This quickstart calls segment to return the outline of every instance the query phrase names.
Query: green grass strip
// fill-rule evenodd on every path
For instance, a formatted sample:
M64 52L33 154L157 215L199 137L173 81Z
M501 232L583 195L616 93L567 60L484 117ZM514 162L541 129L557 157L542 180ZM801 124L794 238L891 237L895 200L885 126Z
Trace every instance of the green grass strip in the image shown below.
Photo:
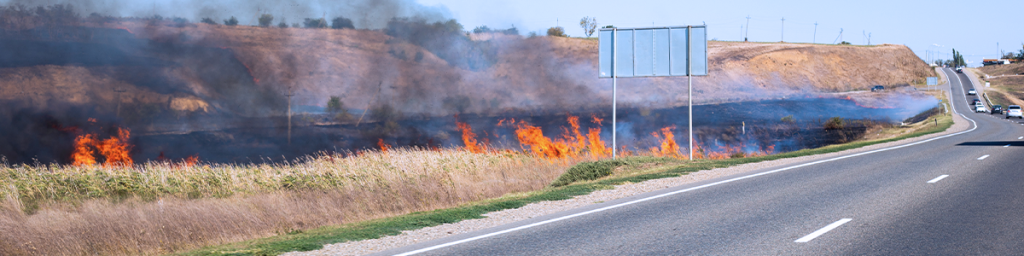
M519 196L487 200L453 208L414 213L405 215L336 226L329 226L270 237L223 245L206 247L192 251L180 253L178 255L276 255L293 251L308 251L322 249L324 244L330 244L379 238L385 236L397 235L406 230L412 230L465 220L483 218L483 214L501 210L518 208L534 202L563 200L581 195L585 195L597 190L610 189L615 185L641 182L654 179L676 177L693 172L727 167L749 163L837 152L877 144L896 141L944 131L953 125L952 119L944 119L942 123L929 129L888 139L855 142L828 146L814 149L808 149L766 156L717 160L700 160L691 162L667 158L653 159L649 157L630 157L620 160L629 163L660 163L677 165L660 172L639 174L623 177L613 177L592 181L580 182L558 187L551 187Z

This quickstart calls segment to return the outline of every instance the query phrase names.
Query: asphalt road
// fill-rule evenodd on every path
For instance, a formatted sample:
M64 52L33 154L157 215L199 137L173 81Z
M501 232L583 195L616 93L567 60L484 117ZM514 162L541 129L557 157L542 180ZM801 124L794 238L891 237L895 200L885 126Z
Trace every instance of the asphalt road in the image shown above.
M484 230L427 242L381 253L386 254L415 253L429 255L602 255L645 254L666 255L699 254L732 255L797 254L803 255L868 254L900 255L917 254L942 255L993 255L1024 254L1024 158L1024 127L1016 120L1006 120L1003 116L971 112L965 92L974 86L967 77L946 69L946 74L952 89L954 109L976 124L969 131L894 148L849 155L840 158L756 171L746 174L677 187Z

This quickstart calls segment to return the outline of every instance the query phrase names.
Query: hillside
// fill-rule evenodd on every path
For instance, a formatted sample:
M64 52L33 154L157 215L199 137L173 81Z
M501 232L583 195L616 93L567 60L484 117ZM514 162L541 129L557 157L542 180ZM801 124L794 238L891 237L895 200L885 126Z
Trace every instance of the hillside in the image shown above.
M989 97L998 104L1007 105L1013 104L1018 105L1024 104L1024 63L1014 63L1014 64L986 66L975 69L982 80L990 82L991 87L985 89Z
M596 40L570 38L502 36L474 36L477 47L486 48L484 59L493 60L482 68L468 68L454 65L422 46L373 30L236 27L200 24L179 27L128 21L87 28L85 39L63 40L117 52L115 61L85 64L73 61L34 63L0 62L0 100L26 102L40 108L57 103L97 106L97 112L116 112L118 90L123 90L121 99L125 114L188 116L205 113L257 116L282 114L289 87L294 94L293 105L324 106L330 96L339 96L347 108L357 111L386 103L408 114L448 115L459 111L482 113L512 109L568 109L610 105L611 80L596 78ZM694 78L695 103L709 103L786 97L793 95L864 90L874 84L891 85L918 83L932 71L904 45L883 45L870 47L777 43L713 42L709 42L711 76ZM686 104L686 78L620 78L619 99L624 104L651 107L672 107ZM34 43L58 41L22 31L14 34ZM78 50L95 51L78 45ZM38 51L52 51L53 46Z

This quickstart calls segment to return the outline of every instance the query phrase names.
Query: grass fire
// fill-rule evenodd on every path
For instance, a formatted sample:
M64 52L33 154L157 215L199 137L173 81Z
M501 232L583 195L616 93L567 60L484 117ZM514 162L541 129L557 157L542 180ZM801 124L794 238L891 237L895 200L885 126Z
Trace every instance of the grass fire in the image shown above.
M217 11L196 11L204 17L120 17L94 5L0 6L0 122L0 255L139 255L188 253L201 247L306 232L319 228L363 224L383 219L459 207L475 207L510 198L522 198L618 175L645 179L798 154L808 150L866 140L936 115L941 95L916 91L914 82L931 74L906 46L857 47L777 43L767 44L709 41L709 65L716 73L700 80L690 125L679 80L656 78L625 81L616 118L611 116L611 84L595 77L597 40L556 36L523 36L517 28L469 30L445 13L407 1L358 1L293 13L331 13L307 17L262 14L248 26L243 15ZM911 62L898 68L840 76L841 68L811 69L802 61L839 60L861 69ZM861 93L875 83L893 86L884 93ZM564 199L590 190L580 190L543 200ZM648 172L653 167L675 170L668 174ZM268 10L246 1L245 9ZM520 207L519 200L500 209Z

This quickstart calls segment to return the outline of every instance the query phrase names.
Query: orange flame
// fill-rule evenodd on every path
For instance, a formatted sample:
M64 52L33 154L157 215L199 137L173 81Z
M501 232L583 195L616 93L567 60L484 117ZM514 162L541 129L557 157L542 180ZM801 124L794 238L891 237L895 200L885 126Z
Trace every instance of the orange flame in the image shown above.
M564 158L569 156L570 152L570 147L565 143L555 142L544 136L542 130L538 127L530 125L522 122L517 128L516 131L517 138L522 145L529 146L531 151L533 151L536 155L543 156L547 158Z
M482 143L478 143L476 134L472 132L472 128L469 124L456 121L459 130L461 130L464 143L467 150L473 153L484 153L486 150L486 146Z
M679 157L679 146L674 139L674 135L672 131L676 126L671 126L660 129L662 136L659 136L658 132L652 132L653 136L658 139L661 140L660 147L651 147L652 154L656 156L662 156Z
M385 143L381 137L378 141L378 145L381 149L382 152L387 152L391 147L391 146Z
M93 157L94 151L90 146L96 143L95 135L89 134L85 134L77 137L74 142L74 150L71 157L72 159L72 164L76 166L91 165L95 165L97 162L94 156Z
M132 145L128 143L130 135L130 130L123 128L118 128L118 136L113 136L103 141L99 141L94 134L85 134L77 136L75 140L75 147L72 153L72 164L76 166L89 165L94 165L98 163L95 157L96 151L106 159L104 166L110 167L115 165L120 166L129 166L133 165L133 161L130 156Z
M130 136L130 132L128 129L118 128L118 136L107 139L98 144L95 145L99 151L107 159L104 165L108 167L116 165L125 166L132 166L133 162L129 154L132 147L128 142Z

